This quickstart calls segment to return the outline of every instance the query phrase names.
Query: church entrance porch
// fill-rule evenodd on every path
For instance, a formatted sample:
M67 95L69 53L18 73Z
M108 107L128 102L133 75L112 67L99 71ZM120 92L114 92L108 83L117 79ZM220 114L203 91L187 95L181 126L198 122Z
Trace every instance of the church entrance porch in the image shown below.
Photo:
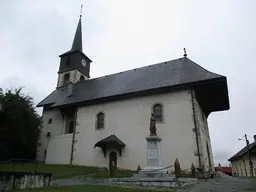
M111 164L114 162L116 167L118 167L117 165L118 161L117 163L118 154L121 158L122 154L122 150L125 146L125 144L118 138L114 135L111 135L97 142L94 146L95 147L100 147L103 153L105 158L110 158L108 160L108 167L110 171ZM110 152L108 156L108 157L107 156L107 151L109 151Z

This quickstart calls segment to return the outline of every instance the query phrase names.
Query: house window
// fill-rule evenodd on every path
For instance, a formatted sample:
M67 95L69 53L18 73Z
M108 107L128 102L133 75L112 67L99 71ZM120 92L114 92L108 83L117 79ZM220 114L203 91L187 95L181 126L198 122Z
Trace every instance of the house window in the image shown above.
M155 116L156 120L156 122L162 122L163 120L163 109L161 104L155 104L153 107L153 112Z
M71 121L68 126L68 133L73 133L74 127L74 121Z
M66 64L68 67L71 63L71 56L67 56L66 60Z
M85 79L83 75L80 76L80 81L84 81Z
M69 73L68 73L64 75L64 84L67 85L69 81L70 77Z
M96 129L103 129L104 127L104 120L105 116L101 111L99 114L98 112L96 119L97 117L96 122Z
M48 124L51 124L52 123L52 119L50 118L49 117Z

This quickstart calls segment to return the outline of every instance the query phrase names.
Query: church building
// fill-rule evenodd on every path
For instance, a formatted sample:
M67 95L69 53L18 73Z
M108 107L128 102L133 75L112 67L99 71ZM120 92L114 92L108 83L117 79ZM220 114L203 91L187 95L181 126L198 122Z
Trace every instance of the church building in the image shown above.
M190 168L192 163L197 167L203 167L207 170L214 170L213 154L207 121L208 116L213 112L229 110L229 101L226 77L209 71L200 66L188 58L186 53L180 58L130 70L95 78L90 77L90 67L93 61L83 53L82 38L82 26L80 17L71 49L60 56L60 62L56 89L38 104L37 107L43 107L42 123L43 122L37 156L37 160L44 161L48 164L69 164L102 167L109 167L113 160L119 168L136 170L138 165L145 168L147 159L147 142L145 138L149 135L150 117L154 112L156 123L157 135L162 138L161 145L161 154L163 167L173 165L177 157L183 170Z

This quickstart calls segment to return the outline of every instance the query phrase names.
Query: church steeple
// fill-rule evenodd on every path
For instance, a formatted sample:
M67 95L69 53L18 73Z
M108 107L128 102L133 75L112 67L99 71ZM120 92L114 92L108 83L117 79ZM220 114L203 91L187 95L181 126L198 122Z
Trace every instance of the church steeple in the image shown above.
M61 60L60 63L59 72L58 70L59 76L57 86L57 88L60 87L67 85L70 81L74 83L79 82L77 81L85 80L90 78L90 64L92 61L83 53L82 42L82 28L81 13L80 16L76 30L71 49L60 56Z
M78 50L82 52L82 31L81 18L81 14L79 20L77 27L73 42L71 50L76 51L74 50Z

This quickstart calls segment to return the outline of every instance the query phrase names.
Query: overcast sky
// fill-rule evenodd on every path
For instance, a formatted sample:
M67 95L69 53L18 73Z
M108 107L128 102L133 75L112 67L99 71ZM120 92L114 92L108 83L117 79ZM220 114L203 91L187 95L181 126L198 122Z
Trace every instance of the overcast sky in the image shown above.
M206 69L226 76L228 81L230 104L231 109L228 111L211 113L208 118L215 163L228 163L227 159L245 145L245 141L238 141L246 132L251 143L256 132L255 123L255 97L256 93L254 81L256 66L255 48L256 42L256 14L255 10L256 4L255 0L151 0L74 0L70 1L58 0L0 0L0 85L3 89L20 86L25 86L24 91L32 96L36 104L56 88L57 80L57 72L59 65L59 55L70 50L76 27L79 18L80 4L84 5L82 22L83 32L83 52L93 60L91 67L91 77L96 77L182 57L184 47L187 48L188 57ZM41 114L41 108L37 111Z

